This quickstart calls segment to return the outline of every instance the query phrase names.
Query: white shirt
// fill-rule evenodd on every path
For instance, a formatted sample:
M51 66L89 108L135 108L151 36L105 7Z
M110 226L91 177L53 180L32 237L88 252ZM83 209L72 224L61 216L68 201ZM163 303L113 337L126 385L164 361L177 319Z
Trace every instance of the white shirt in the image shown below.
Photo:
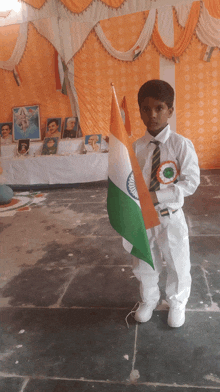
M184 197L191 195L195 192L200 182L200 171L198 163L198 158L192 142L188 139L172 131L169 124L155 137L151 136L147 130L144 136L133 143L133 147L143 174L144 179L148 188L150 187L151 171L153 152L156 146L155 144L149 142L156 140L160 142L160 164L167 161L172 161L176 163L177 168L180 172L179 176L177 177L178 183L164 184L160 183L160 190L156 191L157 198L159 203L155 208L157 210L167 208L171 211L182 207L184 203Z

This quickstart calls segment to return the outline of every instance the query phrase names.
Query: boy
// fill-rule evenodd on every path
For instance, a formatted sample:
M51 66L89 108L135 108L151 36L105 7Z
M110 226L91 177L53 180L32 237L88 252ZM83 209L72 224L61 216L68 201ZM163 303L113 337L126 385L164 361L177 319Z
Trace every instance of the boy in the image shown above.
M193 194L196 190L200 182L200 173L197 156L191 141L171 130L167 121L173 114L174 89L166 82L161 80L150 80L141 87L138 93L138 101L141 118L147 128L145 135L136 141L133 146L146 183L160 220L160 225L147 230L148 237L155 270L144 261L134 258L133 273L140 282L140 291L142 302L135 314L136 321L146 322L151 318L153 311L157 306L160 296L158 282L162 267L163 259L166 263L167 276L166 289L166 299L170 307L168 317L168 326L173 327L179 327L185 323L185 307L190 294L191 284L188 229L182 209L184 202L184 197Z

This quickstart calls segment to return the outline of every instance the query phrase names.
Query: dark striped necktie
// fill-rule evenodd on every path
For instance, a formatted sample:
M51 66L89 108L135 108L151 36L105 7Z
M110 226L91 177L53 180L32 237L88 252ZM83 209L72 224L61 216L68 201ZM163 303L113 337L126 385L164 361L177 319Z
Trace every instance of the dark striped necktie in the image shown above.
M152 144L153 142L156 146L156 148L154 150L152 159L152 163L151 178L149 191L156 191L160 189L160 183L157 179L156 175L158 168L160 165L160 154L159 141L151 141Z

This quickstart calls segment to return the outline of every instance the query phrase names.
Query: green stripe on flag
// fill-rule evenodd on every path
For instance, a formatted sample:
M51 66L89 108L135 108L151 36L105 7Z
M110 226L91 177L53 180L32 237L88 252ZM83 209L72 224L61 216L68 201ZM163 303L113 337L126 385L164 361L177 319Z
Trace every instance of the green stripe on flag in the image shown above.
M133 250L132 248L131 254L145 261L154 268L148 239L140 207L137 204L134 200L133 200L121 190L109 179L108 189L107 206L109 218L110 222L112 226L119 234L133 245Z

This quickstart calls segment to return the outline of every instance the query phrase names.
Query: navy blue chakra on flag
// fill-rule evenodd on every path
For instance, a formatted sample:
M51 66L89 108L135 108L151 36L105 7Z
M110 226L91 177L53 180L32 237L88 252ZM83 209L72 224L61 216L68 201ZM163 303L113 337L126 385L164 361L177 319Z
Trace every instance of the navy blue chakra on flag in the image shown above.
M126 186L128 192L131 197L137 200L139 200L139 199L136 187L133 171L129 174L129 175L127 179Z

